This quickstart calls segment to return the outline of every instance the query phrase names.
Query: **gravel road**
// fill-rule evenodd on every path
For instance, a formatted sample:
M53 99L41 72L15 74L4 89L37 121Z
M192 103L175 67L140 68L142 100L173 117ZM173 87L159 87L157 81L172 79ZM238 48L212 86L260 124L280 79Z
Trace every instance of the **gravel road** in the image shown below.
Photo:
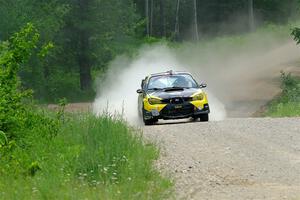
M233 200L240 199L274 199L278 200L287 199L296 200L300 199L300 118L284 118L280 119L262 118L233 118L222 121L205 123L182 121L179 123L173 123L143 127L145 137L157 143L161 148L161 157L157 164L159 169L161 169L166 175L170 175L175 181L176 199L214 199L218 200L227 199Z

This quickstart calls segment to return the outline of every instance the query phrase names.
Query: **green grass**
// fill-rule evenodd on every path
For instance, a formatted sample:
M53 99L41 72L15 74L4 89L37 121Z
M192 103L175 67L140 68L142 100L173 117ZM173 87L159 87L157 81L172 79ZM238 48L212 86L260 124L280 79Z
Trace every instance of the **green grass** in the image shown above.
M281 80L282 80L282 84L281 85L282 91L281 95L272 101L267 107L266 111L264 115L266 116L275 117L300 117L300 78L296 77L292 77L291 74L288 74L282 73Z
M270 105L266 113L265 114L266 116L275 117L299 117L300 115L300 103L294 102L282 103L279 101L280 102L275 102Z
M5 147L0 148L0 199L163 199L171 195L171 190L172 185L171 181L161 176L158 171L154 169L153 162L159 157L159 150L152 144L145 143L142 139L141 133L127 126L125 122L119 119L111 117L97 117L90 114L78 114L77 116L65 117L65 122L59 126L58 132L55 135L47 133L48 128L43 129L44 124L29 130L23 133L24 137L16 144L12 142Z

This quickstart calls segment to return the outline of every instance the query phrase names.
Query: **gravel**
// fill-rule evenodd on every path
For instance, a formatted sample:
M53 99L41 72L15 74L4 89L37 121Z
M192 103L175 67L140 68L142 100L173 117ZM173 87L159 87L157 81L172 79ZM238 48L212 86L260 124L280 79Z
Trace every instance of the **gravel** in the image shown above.
M218 199L277 199L275 200L289 199L293 200L300 199L300 118L280 118L275 119L267 118L233 118L222 121L205 123L197 122L181 121L177 123L170 122L166 124L161 124L153 126L148 126L143 128L145 137L158 144L161 148L161 157L157 163L157 167L166 175L171 177L175 182L175 199Z

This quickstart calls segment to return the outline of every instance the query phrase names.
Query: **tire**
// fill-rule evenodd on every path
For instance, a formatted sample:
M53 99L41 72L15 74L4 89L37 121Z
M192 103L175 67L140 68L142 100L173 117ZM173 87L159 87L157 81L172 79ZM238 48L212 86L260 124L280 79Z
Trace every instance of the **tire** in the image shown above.
M192 116L192 120L194 121L198 121L198 120L200 117L196 115L194 116Z
M158 123L158 119L154 119L146 120L143 118L143 121L145 125L152 125L156 123L157 121Z
M146 120L144 117L144 109L143 107L143 111L142 115L143 121L146 126L148 125L152 125L159 120L157 119L152 119Z
M152 120L144 120L144 124L147 126L155 124L154 123L154 121Z
M209 121L209 114L201 114L200 117L200 121L205 122Z

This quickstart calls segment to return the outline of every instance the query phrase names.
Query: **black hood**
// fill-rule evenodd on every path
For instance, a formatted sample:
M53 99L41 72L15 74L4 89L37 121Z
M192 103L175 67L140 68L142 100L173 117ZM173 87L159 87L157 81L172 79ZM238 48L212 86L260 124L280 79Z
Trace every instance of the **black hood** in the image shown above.
M196 93L196 92L200 92L203 91L199 88L186 88L182 89L167 91L163 90L151 91L152 90L147 91L147 94L151 95L149 96L157 97L163 99L165 99L177 97L189 97Z

